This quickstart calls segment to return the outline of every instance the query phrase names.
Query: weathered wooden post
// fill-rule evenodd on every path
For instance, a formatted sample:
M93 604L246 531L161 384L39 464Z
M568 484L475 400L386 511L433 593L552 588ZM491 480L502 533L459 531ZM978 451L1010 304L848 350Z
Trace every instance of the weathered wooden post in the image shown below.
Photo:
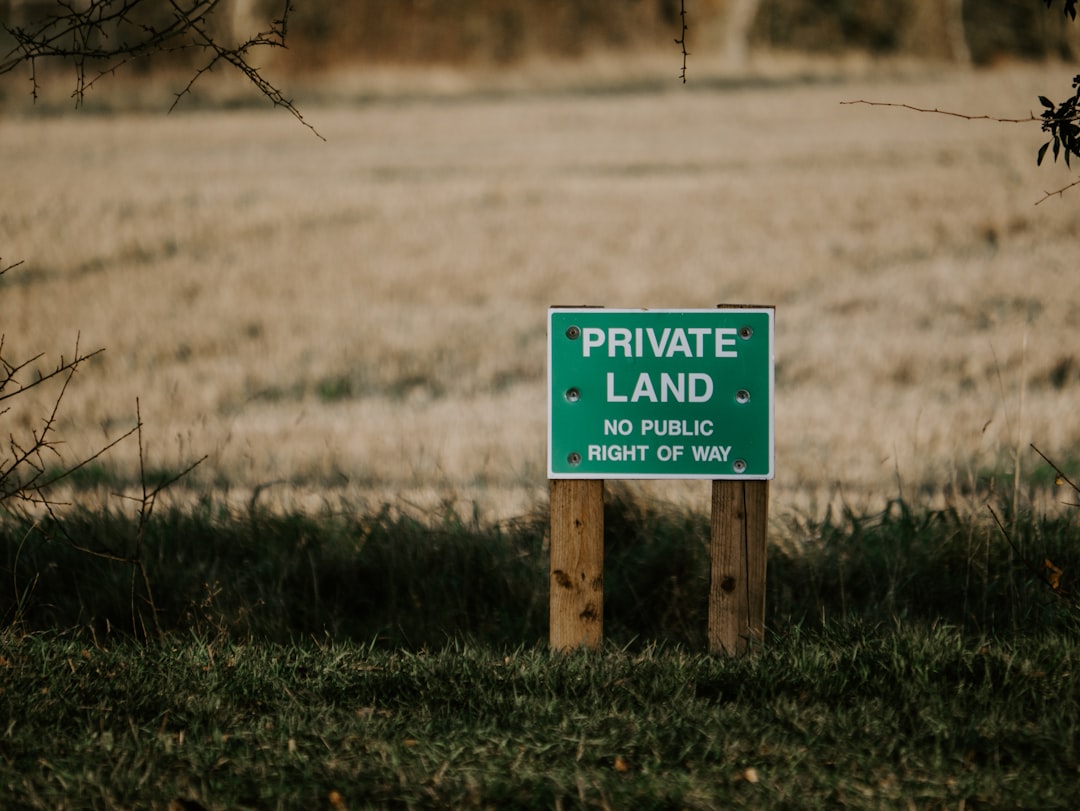
M773 406L773 307L722 307L710 310L621 310L597 308L550 308L548 318L548 474L550 481L550 645L555 649L601 646L603 626L603 489L605 479L713 479L708 641L711 653L741 654L763 636L764 618L768 482L774 475Z
M551 647L562 650L579 647L598 649L602 641L603 615L603 480L552 479L550 483L550 618L549 641Z
M767 526L769 482L718 480L712 484L710 561L711 569L707 633L709 653L741 654L746 652L753 643L762 642L764 631Z

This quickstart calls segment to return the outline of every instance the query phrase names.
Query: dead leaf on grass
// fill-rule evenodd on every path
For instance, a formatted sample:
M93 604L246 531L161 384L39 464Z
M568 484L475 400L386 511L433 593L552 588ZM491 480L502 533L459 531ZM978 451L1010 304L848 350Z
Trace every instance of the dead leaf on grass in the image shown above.
M1064 571L1047 558L1044 562L1045 578L1047 582L1054 591L1059 590L1062 576Z

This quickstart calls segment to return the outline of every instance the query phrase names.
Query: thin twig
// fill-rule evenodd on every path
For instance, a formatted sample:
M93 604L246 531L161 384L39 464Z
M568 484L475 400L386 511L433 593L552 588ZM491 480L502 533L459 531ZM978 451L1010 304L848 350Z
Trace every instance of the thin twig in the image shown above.
M860 99L841 102L842 105L854 105L859 104L868 106L900 108L916 112L934 114L958 118L969 121L988 121L996 123L1019 124L1038 122L1043 122L1042 118L1036 116L1031 112L1027 118L1006 118L984 114L980 115L974 115L936 108L924 108L905 103L882 102ZM1038 205L1055 196L1063 196L1064 192L1080 184L1080 178L1066 185L1055 191L1044 191L1043 196L1033 204Z
M1048 199L1054 196L1063 196L1064 192L1080 184L1080 178L1055 191L1044 191L1044 197L1037 201L1034 205L1038 205L1044 202Z
M983 120L998 123L1023 123L1038 122L1042 120L1029 113L1029 118L1004 118L988 115L972 115L936 108L923 108L905 103L881 102L858 99L859 100L841 101L841 105L862 105L901 108L922 113L929 113L959 118L966 120Z
M1001 533L1005 538L1021 563L1027 568L1054 593L1064 598L1066 595L1058 589L1047 575L1038 566L1033 564L1022 555L1017 545L1012 538L992 506L988 504L987 508L993 517Z
M6 273L10 270L23 264L24 260L19 261L5 267L0 266L0 276ZM0 257L0 265L2 265L2 257Z
M4 379L0 381L0 401L6 400L22 394L31 389L41 385L53 378L66 373L73 373L78 366L104 351L100 348L84 355L79 355L77 346L75 356L71 361L66 361L61 357L57 367L52 371L38 377L30 383L22 385L14 381L14 376L31 364L43 357L41 353L15 365L11 365L4 361L0 362L5 369ZM18 385L14 390L9 391L5 390L6 384L14 382Z
M686 20L686 16L685 0L680 0L680 9L681 33L680 37L674 39L675 44L679 45L681 49L682 59L682 66L680 75L683 85L687 81L686 77L687 69L687 59L689 52L687 51L686 42L688 26Z
M67 478L98 459L114 447L134 434L137 430L137 426L123 433L90 455L69 468L65 469L54 477L43 482L40 486L43 490Z
M1080 495L1080 487L1067 476L1063 470L1035 445L1031 442L1030 447L1038 453L1055 472L1060 482L1068 485L1076 492Z

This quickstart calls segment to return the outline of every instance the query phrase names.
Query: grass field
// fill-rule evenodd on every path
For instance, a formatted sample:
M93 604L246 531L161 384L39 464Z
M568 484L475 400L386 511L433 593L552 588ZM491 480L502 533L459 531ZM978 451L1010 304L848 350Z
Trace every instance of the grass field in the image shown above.
M745 657L702 654L708 586L708 518L612 499L605 515L605 645L598 652L551 653L546 646L547 577L543 519L494 528L452 516L427 524L383 513L279 514L268 509L236 514L215 503L159 511L145 527L112 513L75 511L52 521L5 521L0 527L0 570L22 598L0 604L0 794L7 809L453 808L1024 808L1075 810L1080 783L1077 731L1076 517L1019 519L1009 541L989 521L892 504L882 515L840 517L810 529L805 550L770 550L767 637ZM139 534L163 634L140 640L151 619L147 592L130 567L73 549L72 542L129 556ZM1053 560L1065 573L1055 589L1043 578L1042 561Z
M458 646L431 654L374 652L361 645L210 645L196 640L146 651L129 645L103 650L75 640L30 640L5 648L0 713L17 711L0 744L0 788L16 809L104 808L196 809L529 808L667 809L766 808L1004 808L1075 809L1079 786L1075 729L1077 656L1073 643L1052 637L1011 645L968 646L945 629L896 638L856 629L775 640L767 654L752 660L726 660L663 649L570 656Z
M1008 117L1027 116L1041 93L1063 95L1070 75L1064 65L1012 66L985 72L836 65L766 69L745 78L699 71L687 85L638 68L619 74L582 64L581 73L491 77L371 75L328 80L297 100L325 143L284 114L260 110L106 114L35 114L16 100L0 123L5 182L0 228L3 262L25 261L1 280L0 319L8 359L45 352L42 368L79 345L107 350L81 373L61 410L65 455L74 460L131 424L139 397L150 465L173 470L207 453L191 481L242 495L263 484L263 498L295 504L321 503L329 491L372 503L477 504L494 518L523 514L545 498L545 309L550 303L691 308L743 302L777 306L776 512L819 515L828 503L874 504L895 495L957 500L992 483L1009 490L1018 448L1024 489L1047 479L1027 445L1032 440L1069 470L1078 462L1074 391L1080 377L1080 320L1076 194L1039 201L1074 177L1062 166L1035 168L1038 124L1002 124L841 102L865 99ZM137 449L128 442L96 474L113 489L132 477ZM698 484L646 487L652 497L705 505L707 494ZM42 417L40 402L4 418L23 431Z
M977 73L885 64L759 64L753 76L711 73L698 61L686 87L649 61L623 69L591 61L575 72L342 74L296 96L324 143L287 116L242 106L153 115L133 96L93 97L80 115L4 100L0 267L24 260L0 279L2 357L47 369L79 348L107 350L81 369L60 407L58 467L85 457L133 424L138 397L149 485L208 456L151 515L115 495L140 483L134 438L74 476L70 510L5 512L0 525L0 805L21 809L432 808L1076 808L1080 777L1076 732L1077 513L1030 441L1072 475L1080 464L1074 392L1080 378L1079 192L1042 200L1074 177L1062 166L1035 168L1039 128L843 103L863 99L1017 118L1068 89L1064 66L1008 66ZM706 483L612 486L605 512L605 649L563 656L546 651L545 310L550 303L691 308L742 302L777 305L777 456L764 643L741 659L704 656L709 534ZM56 389L9 401L1 431L24 443L52 407Z

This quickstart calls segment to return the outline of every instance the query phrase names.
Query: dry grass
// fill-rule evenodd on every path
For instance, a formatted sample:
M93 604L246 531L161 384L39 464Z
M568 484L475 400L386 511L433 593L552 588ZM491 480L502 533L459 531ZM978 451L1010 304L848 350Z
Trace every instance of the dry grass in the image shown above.
M1064 167L1035 168L1038 124L999 124L840 103L866 98L1014 117L1035 108L1037 94L1066 95L1069 68L1050 65L980 73L931 71L738 81L697 74L685 88L672 78L664 90L588 92L470 91L468 82L442 81L435 92L380 76L327 84L320 95L339 100L302 108L328 142L324 144L284 114L256 110L101 116L9 116L0 122L5 192L0 212L0 256L26 264L0 282L0 324L7 356L69 353L80 331L83 348L107 347L68 396L61 431L73 459L131 423L139 396L153 461L164 468L207 452L200 480L239 491L280 479L279 498L323 498L330 489L363 500L428 503L444 498L475 501L498 516L527 510L545 498L545 310L549 303L687 307L742 302L777 305L777 505L780 511L818 510L831 499L881 499L914 488L937 494L965 491L987 470L1009 477L1014 447L1032 440L1064 462L1079 456L1075 392L1080 381L1080 190L1035 206L1045 191L1071 181ZM662 497L705 499L701 482L653 488ZM130 468L137 450L131 446L112 458ZM39 410L4 417L28 425Z

